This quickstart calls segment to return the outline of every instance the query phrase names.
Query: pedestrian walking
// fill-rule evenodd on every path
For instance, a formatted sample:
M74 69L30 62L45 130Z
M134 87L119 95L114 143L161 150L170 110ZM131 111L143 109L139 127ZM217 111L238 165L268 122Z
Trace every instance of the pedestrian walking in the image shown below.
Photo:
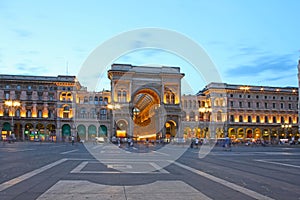
M72 135L71 139L72 145L74 145L75 139L74 135Z
M198 148L199 140L197 137L195 140L195 144L196 148Z

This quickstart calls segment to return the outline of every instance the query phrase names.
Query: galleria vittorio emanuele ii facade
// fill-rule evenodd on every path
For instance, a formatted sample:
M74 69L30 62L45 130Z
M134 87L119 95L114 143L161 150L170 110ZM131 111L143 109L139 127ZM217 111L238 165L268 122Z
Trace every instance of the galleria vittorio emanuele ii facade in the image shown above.
M138 140L149 139L154 140L163 139L170 140L178 138L201 138L211 139L229 137L238 141L257 139L273 142L283 139L299 138L298 122L298 87L276 87L252 85L239 85L224 83L209 83L196 94L192 95L181 94L181 81L185 74L181 72L179 67L156 67L134 66L126 64L113 64L107 73L111 83L111 90L90 91L78 81L76 76L67 76L63 75L51 76L0 75L0 128L2 140L14 133L17 140L23 140L63 141L67 140L73 135L79 140L91 141L96 137L102 137L109 140L115 137L126 138L130 137Z

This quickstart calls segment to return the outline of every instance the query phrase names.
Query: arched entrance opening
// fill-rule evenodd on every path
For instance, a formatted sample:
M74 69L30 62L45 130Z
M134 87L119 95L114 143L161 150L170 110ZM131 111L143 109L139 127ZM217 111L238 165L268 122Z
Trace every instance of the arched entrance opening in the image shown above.
M268 129L263 129L263 138L262 136L263 140L268 141L270 140L270 130Z
M185 127L184 130L184 137L185 139L190 138L191 134L191 128L189 127Z
M34 139L34 130L33 126L34 127L31 123L28 123L26 124L25 125L24 135L26 141L27 140L33 141Z
M145 88L141 89L134 93L131 99L130 106L130 113L134 124L133 131L133 137L137 138L137 140L146 138L149 139L156 139L157 135L161 130L162 126L160 126L160 123L165 121L159 118L160 105L160 98L155 89L150 88Z
M260 139L261 137L261 131L258 127L257 129L256 127L255 132L254 138L256 139Z
M97 138L97 129L95 125L90 125L88 128L88 140L93 140L96 136Z
M174 120L170 120L166 122L165 125L165 129L166 137L167 139L171 139L175 137L176 137L176 122L172 121Z
M116 124L117 128L116 126L116 137L123 138L128 137L127 132L128 125L127 121L122 119L123 120L118 120Z
M57 140L56 132L55 128L56 130L56 126L53 124L48 124L46 127L47 131L46 135L46 139L48 137L50 141L54 142L55 141Z
M15 122L17 123L14 123L14 129L15 137L18 139L22 139L22 124L18 123L20 122Z
M228 137L232 139L236 139L237 137L236 133L234 128L229 128L228 131Z
M253 138L253 130L249 128L247 129L246 130L246 138L251 139Z
M100 125L99 130L99 137L107 137L107 127L104 125Z
M85 126L81 124L82 125L78 125L77 130L77 137L79 141L84 141L86 138L86 127Z
M11 132L11 127L10 123L6 122L5 123L4 121L2 130L1 135L2 139L5 140L7 139Z
M70 125L66 124L65 123L62 127L62 138L64 142L66 139L70 139L71 133L71 129Z
M239 140L245 139L244 138L244 129L243 128L239 128L237 132L237 136Z
M224 129L222 128L217 128L216 131L216 137L219 138L224 138L225 137L224 133Z
M36 126L36 130L35 134L34 139L38 141L38 140L45 141L45 133L44 129L45 129L44 125L40 123L39 122Z
M276 142L278 138L278 130L276 128L272 128L271 131L271 143L276 143Z

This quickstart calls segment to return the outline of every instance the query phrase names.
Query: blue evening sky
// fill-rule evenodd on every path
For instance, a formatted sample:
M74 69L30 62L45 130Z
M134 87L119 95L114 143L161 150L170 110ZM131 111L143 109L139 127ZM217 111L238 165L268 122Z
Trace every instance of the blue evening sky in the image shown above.
M297 65L300 54L300 28L299 24L300 14L300 1L296 0L211 0L207 1L197 0L112 0L108 1L100 0L73 1L67 0L0 0L0 74L48 75L52 76L63 75L78 75L81 66L94 49L111 38L121 33L135 29L153 27L175 31L188 37L202 47L213 61L224 83L272 86L297 86ZM180 66L182 72L186 75L184 81L191 87L184 90L184 93L195 93L207 84L193 69L188 62L177 56L163 50L147 49L129 53L111 62L128 63L135 65L157 65ZM98 88L110 89L109 82L105 73L101 78Z

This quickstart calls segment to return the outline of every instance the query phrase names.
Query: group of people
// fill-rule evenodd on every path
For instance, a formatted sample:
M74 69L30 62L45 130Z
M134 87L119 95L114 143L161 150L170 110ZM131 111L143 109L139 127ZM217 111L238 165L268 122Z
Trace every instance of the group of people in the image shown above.
M192 139L190 147L193 148L194 148L195 145L195 148L198 148L199 143L199 139L197 138L193 139Z

